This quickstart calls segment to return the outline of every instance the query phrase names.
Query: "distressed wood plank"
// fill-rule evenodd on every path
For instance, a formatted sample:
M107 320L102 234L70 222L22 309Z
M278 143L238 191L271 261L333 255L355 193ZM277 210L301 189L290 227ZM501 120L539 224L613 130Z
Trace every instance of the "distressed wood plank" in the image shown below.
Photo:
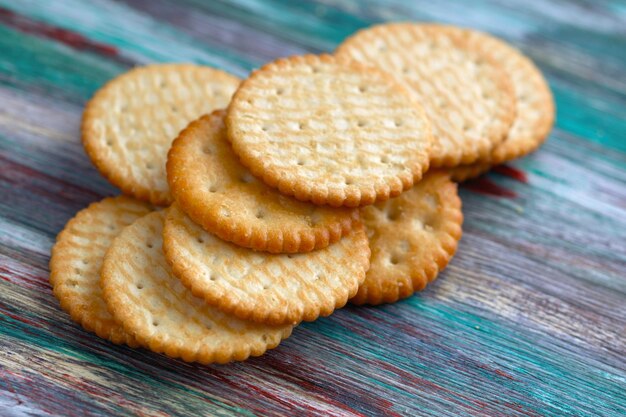
M515 1L429 2L330 0L307 2L245 0L168 2L163 0L20 2L0 0L0 190L0 407L0 415L132 415L155 416L184 415L537 415L626 416L626 135L626 39L626 11L616 2ZM406 19L443 21L488 30L513 42L536 60L553 86L559 111L556 130L541 151L462 189L466 220L459 254L438 280L423 293L394 305L372 308L347 307L329 318L298 327L290 340L261 358L225 366L194 366L140 350L113 346L79 329L59 308L49 289L47 263L54 236L74 213L91 202L118 192L99 176L82 151L77 131L83 104L100 85L132 65L156 61L191 61L212 65L245 76L249 70L275 57L305 52L330 51L350 32L375 22ZM490 195L498 190L509 199Z

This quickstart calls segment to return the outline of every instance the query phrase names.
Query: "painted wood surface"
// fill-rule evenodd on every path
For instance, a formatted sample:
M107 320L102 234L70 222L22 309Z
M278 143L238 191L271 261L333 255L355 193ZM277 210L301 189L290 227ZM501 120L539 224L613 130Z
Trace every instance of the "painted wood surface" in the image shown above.
M205 1L113 0L0 0L0 279L0 416L150 416L253 415L623 416L626 409L626 3L618 1L482 0L478 1L322 0L317 2L266 0ZM76 211L105 196L118 193L91 166L80 145L78 127L83 104L100 85L133 65L159 61L189 61L216 66L242 76L272 58L305 52L332 51L347 34L375 22L407 19L448 22L486 30L512 42L534 59L545 73L554 91L558 109L557 124L547 144L538 152L462 187L466 230L457 257L437 281L424 292L401 303L375 308L346 307L331 317L298 327L291 338L263 357L225 366L193 366L144 351L114 346L79 328L61 311L47 284L49 252L56 234Z

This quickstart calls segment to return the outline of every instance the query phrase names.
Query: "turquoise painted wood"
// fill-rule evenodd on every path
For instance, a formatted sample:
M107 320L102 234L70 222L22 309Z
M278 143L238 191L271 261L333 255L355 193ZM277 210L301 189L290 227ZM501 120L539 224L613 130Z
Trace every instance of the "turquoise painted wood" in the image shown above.
M0 416L162 416L245 415L624 416L626 411L626 7L621 1L481 0L477 1L327 0L314 1L244 0L224 1L0 0L0 369ZM148 352L112 345L77 327L60 309L47 284L49 252L56 234L76 211L106 195L117 194L93 169L80 146L78 126L83 104L104 82L134 65L163 61L191 61L221 68L242 76L272 58L307 52L332 51L345 36L372 23L396 20L421 20L447 22L489 31L515 44L536 61L546 75L555 94L558 110L556 127L542 150L461 188L466 222L458 255L438 280L423 293L397 304L373 308L347 307L328 318L297 327L292 338L263 357L224 366L193 366Z

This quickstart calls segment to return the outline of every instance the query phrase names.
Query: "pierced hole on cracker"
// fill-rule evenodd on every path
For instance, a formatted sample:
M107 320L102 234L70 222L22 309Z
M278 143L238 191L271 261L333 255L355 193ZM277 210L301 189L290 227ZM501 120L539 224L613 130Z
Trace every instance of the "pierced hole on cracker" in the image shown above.
M254 179L251 174L247 173L245 173L240 177L240 181L243 183L251 183L255 180Z
M257 219L263 219L265 217L265 213L261 210L259 210L255 215Z
M79 275L83 272L78 268L75 268L74 271L75 274Z
M82 262L84 265L88 265L89 264L89 260L87 259L83 259Z
M106 145L110 147L113 145L113 142L109 137L106 141Z
M154 165L151 163L147 163L146 165L146 169L150 170L154 169Z
M203 244L204 243L204 239L201 237L199 237L196 239L197 243Z
M144 287L143 283L138 283L136 286L136 287L138 290L142 290Z
M312 72L315 73L319 73L321 70L322 69L318 66L314 66L313 68L312 66Z
M159 326L159 322L155 320L155 321L152 322L152 325L155 327Z
M367 125L367 121L363 120L359 120L357 123L357 126L360 127L365 127Z
M263 129L261 130L265 132L269 131L269 126L267 125L263 125L261 129Z
M392 265L397 265L400 261L399 257L395 255L392 255L389 260Z
M390 161L389 157L387 155L383 155L380 159L380 162L386 164L388 164Z
M149 249L151 249L155 246L151 243L153 242L147 242L146 245Z
M305 162L303 159L298 159L297 161L297 165L302 166L306 163Z
M386 214L389 221L394 221L398 219L402 213L400 209L392 206L387 210Z
M178 112L178 110L177 106L172 105L171 108L172 111L174 112Z
M212 275L210 275L209 278L210 281L216 281L217 277L216 277Z
M209 192L212 193L218 192L217 191L217 187L215 185L211 185L209 188Z
M367 91L367 87L362 85L358 87L358 91L361 93L363 93Z
M262 337L263 342L267 342L269 339L268 335L267 334L263 334Z
M353 179L350 178L346 178L344 181L345 185L350 185L354 184L354 183Z
M280 95L284 94L285 90L283 88L279 88L276 90L276 94L279 95Z
M264 284L263 287L264 291L265 290L269 289L271 285L269 284Z
M306 125L302 122L301 121L298 125L299 130L304 130L305 126Z
M205 146L203 149L203 153L208 155L212 154L212 151L210 147L209 146Z
M395 126L398 127L402 126L403 125L403 121L401 120L395 120L394 123Z

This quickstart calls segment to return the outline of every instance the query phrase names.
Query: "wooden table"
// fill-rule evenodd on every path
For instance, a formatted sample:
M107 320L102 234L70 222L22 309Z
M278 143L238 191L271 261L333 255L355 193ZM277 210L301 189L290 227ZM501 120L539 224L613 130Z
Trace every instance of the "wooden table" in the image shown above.
M445 2L326 0L317 2L241 0L235 1L95 0L32 1L0 0L0 282L0 416L222 415L403 415L626 416L626 7L623 2L524 0L515 1ZM272 58L299 53L331 51L347 34L375 22L406 19L449 22L487 30L517 45L539 64L552 86L558 107L558 122L542 150L461 188L466 221L458 255L438 280L423 293L397 304L374 308L347 307L328 318L299 326L289 340L263 357L224 366L199 366L108 343L72 324L50 292L47 263L54 238L69 218L92 201L118 193L92 168L79 141L79 120L84 103L104 82L134 65L158 61L191 61L221 68L242 76Z

